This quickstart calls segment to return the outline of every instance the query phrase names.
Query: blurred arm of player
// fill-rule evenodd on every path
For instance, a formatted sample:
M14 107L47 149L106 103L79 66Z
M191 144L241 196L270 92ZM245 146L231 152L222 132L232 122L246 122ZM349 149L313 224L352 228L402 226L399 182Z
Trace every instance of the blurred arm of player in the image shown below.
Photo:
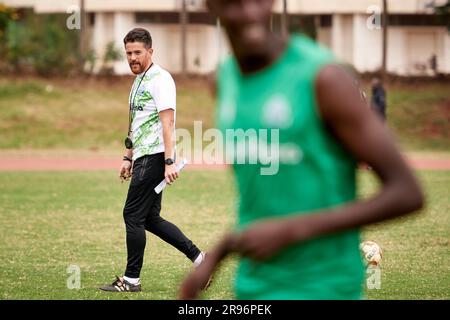
M132 162L131 162L127 160L123 160L119 170L119 177L123 183L123 181L127 181L131 178L132 172ZM126 149L125 153L124 155L129 158L132 159L133 153L132 149Z
M233 248L237 253L258 260L267 259L281 249L298 242L328 234L335 233L394 218L411 213L422 208L424 201L422 191L412 172L398 151L390 134L382 123L370 109L366 107L365 102L361 97L360 91L349 74L340 66L329 65L321 69L316 80L316 94L320 112L323 122L331 133L357 161L364 162L371 166L381 182L381 190L370 199L347 204L337 208L329 209L313 214L292 216L288 218L265 220L250 226L240 234Z
M309 215L295 215L287 218L263 220L249 226L246 230L226 236L208 255L204 266L200 266L182 283L179 297L187 299L195 298L200 291L201 285L210 275L225 256L232 252L258 260L265 260L289 245L327 234L334 233L401 216L420 209L423 205L424 201L421 189L411 171L400 154L387 130L366 105L352 77L339 66L326 66L319 72L316 82L316 93L322 119L331 132L355 159L369 164L382 182L381 190L370 199L345 205L336 209L331 209Z

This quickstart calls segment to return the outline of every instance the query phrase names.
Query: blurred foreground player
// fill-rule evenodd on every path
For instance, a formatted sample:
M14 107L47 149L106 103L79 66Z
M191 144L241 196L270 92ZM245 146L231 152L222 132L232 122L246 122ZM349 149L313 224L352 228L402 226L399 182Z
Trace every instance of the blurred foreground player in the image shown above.
M330 53L304 37L298 36L284 39L270 32L269 26L273 0L208 0L208 5L212 13L218 16L226 31L235 55L221 66L218 77L218 122L221 130L279 129L279 168L275 174L263 175L261 161L256 164L233 164L239 195L238 224L237 231L227 234L211 251L202 265L188 276L181 285L179 297L183 299L195 298L223 258L232 252L241 256L235 283L235 293L237 299L361 299L363 291L364 270L359 250L361 226L405 215L421 208L424 200L418 183L398 151L382 123L367 107L353 79L342 67L338 66ZM381 181L381 190L370 199L361 202L356 199L356 168L359 161L368 162Z

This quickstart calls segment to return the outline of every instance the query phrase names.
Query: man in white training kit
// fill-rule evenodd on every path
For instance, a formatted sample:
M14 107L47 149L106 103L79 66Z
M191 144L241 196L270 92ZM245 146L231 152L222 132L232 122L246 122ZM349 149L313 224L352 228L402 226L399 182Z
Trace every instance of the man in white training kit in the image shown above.
M141 292L140 274L143 263L144 252L146 243L146 230L156 235L182 252L197 266L204 260L204 255L191 240L186 237L178 227L164 219L160 216L162 192L157 194L154 189L164 178L169 185L179 177L175 164L175 128L176 90L174 80L168 72L152 62L152 39L150 33L146 30L139 27L130 31L124 38L124 43L128 62L132 71L136 76L129 98L129 125L128 136L125 141L126 151L120 170L120 178L126 180L131 179L123 214L126 227L127 261L126 271L123 277L118 277L112 284L103 286L99 289L106 291L125 292Z

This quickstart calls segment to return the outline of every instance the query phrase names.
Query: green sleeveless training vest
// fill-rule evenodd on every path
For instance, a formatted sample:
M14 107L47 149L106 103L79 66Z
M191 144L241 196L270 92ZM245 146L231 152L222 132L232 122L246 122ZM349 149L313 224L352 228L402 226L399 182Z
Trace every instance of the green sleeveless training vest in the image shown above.
M234 58L228 58L219 69L217 121L230 152L238 190L238 228L243 228L247 225L261 219L280 217L296 214L309 214L355 201L356 176L356 162L333 137L324 125L319 114L315 94L315 80L320 67L335 62L330 52L303 36L292 36L284 52L272 65L254 74L243 76ZM238 267L235 285L237 299L358 299L362 297L364 271L359 249L359 229L310 240L289 247L267 261L258 262L243 258Z

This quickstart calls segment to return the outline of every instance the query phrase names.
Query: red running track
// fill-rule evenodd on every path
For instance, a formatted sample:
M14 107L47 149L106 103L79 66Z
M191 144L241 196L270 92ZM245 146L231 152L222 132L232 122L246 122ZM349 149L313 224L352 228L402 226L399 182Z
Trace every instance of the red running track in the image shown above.
M0 159L0 171L82 171L105 170L118 170L121 162L115 158L103 158L97 157L76 158L40 157L14 157L2 156ZM427 159L413 158L408 160L412 167L416 169L427 170L450 170L450 159ZM226 168L226 165L220 165L216 164L212 165L204 164L189 164L186 169L213 169L218 170Z

